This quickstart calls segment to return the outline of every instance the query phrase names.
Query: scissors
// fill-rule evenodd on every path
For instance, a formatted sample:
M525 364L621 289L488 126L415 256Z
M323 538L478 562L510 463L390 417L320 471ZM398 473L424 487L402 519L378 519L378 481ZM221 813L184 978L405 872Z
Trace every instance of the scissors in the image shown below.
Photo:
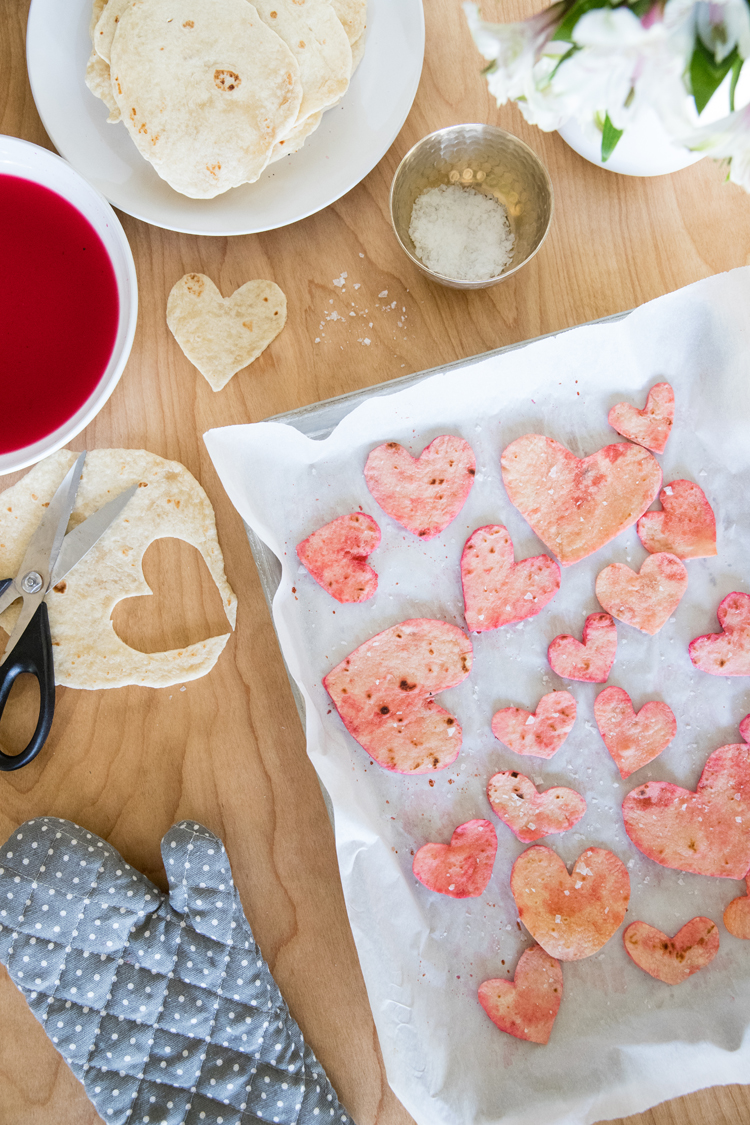
M60 484L29 542L17 575L11 579L0 579L0 614L19 598L24 600L20 615L0 661L0 720L16 678L23 673L30 673L38 680L40 695L40 708L36 728L28 745L17 755L0 754L0 771L13 771L31 762L41 749L49 734L53 721L55 698L54 662L45 595L87 554L122 511L139 485L134 485L103 506L66 535L66 530L75 502L86 456L85 450L79 456Z

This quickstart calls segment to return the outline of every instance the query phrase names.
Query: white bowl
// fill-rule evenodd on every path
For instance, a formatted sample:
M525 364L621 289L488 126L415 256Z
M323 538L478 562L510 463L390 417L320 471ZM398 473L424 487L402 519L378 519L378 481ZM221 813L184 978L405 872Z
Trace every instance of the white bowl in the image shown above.
M119 220L105 198L60 157L29 142L13 137L0 135L0 175L11 175L39 184L63 197L85 217L101 239L115 274L119 304L117 331L110 359L93 392L80 408L62 425L35 443L0 455L0 476L26 467L53 453L74 438L99 412L112 393L120 378L131 350L137 319L137 281L134 262L128 241Z

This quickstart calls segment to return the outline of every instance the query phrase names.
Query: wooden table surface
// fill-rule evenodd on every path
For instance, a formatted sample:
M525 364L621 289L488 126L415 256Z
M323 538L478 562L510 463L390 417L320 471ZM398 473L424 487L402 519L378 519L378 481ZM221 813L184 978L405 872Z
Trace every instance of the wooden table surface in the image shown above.
M389 1089L344 906L330 827L241 521L229 502L208 459L201 435L211 427L250 421L629 308L712 274L750 263L750 199L708 160L669 177L630 179L588 165L557 137L528 126L514 106L499 108L490 100L458 0L428 0L425 67L414 107L390 151L362 183L329 209L286 229L235 238L202 238L163 231L121 214L134 255L140 288L139 322L132 354L119 386L96 420L72 444L72 448L139 447L185 464L213 501L229 579L239 598L238 625L213 673L180 689L129 688L92 693L58 688L54 730L40 758L19 773L0 775L0 840L26 819L42 813L67 818L108 839L132 865L166 888L158 843L169 827L184 816L202 822L224 839L249 921L288 1004L358 1125L404 1125L412 1120ZM425 133L466 120L495 123L521 136L545 162L555 187L556 214L549 238L537 257L514 278L489 290L462 293L431 284L410 265L394 240L388 218L388 187L401 156ZM288 295L289 323L259 360L216 394L184 357L165 326L166 298L173 283L188 271L205 272L227 296L251 277L272 278ZM100 1119L6 974L0 967L0 1125L92 1125ZM174 648L226 629L220 600L195 549L171 539L150 547L143 566L155 597L120 603L114 619L120 637L147 651ZM34 106L25 68L26 0L0 0L0 130L52 149ZM630 1125L743 1125L750 1121L750 1086L702 1091L627 1120ZM320 344L313 343L326 310L349 311L333 282L344 270L358 284L356 309L368 312L370 347L361 346L362 317L331 321ZM531 14L534 0L488 0L484 12L504 20ZM376 304L383 289L407 311L403 328ZM4 749L19 748L22 731L5 725Z

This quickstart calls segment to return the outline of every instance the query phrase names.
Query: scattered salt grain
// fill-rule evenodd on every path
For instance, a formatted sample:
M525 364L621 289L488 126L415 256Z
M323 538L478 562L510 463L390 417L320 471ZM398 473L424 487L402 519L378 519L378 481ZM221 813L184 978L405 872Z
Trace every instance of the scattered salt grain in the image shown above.
M409 230L417 255L427 267L436 273L458 280L481 281L499 275L511 259L515 238L510 229L505 207L497 200L472 189L453 184L428 189L417 198L413 208Z

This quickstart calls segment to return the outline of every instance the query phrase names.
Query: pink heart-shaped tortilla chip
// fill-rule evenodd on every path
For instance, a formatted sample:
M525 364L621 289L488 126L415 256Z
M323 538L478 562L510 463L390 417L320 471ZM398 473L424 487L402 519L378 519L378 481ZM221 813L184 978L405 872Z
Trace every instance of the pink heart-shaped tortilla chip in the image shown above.
M740 939L750 939L750 885L746 878L746 895L733 899L725 909L723 917L724 924L729 933Z
M572 729L576 718L576 700L568 691L553 691L540 698L535 714L515 707L498 710L492 718L492 731L496 738L516 753L549 759L556 753Z
M664 510L645 513L637 522L637 532L645 548L651 553L668 552L682 559L716 556L717 552L716 539L716 522L712 508L701 488L691 481L681 479L673 481L662 488L658 496Z
M696 637L689 645L690 658L697 668L712 675L731 676L750 676L750 595L734 591L725 597L718 607L717 616L723 632Z
M449 844L428 843L419 848L413 860L413 871L418 880L432 891L454 898L478 897L484 892L490 879L497 849L497 838L493 824L487 820L477 819L459 825L454 831Z
M520 1039L540 1044L548 1042L563 995L563 974L559 962L544 951L538 944L523 952L517 965L513 982L502 979L487 980L479 986L478 998L487 1015L500 1030Z
M750 866L750 748L746 745L735 744L721 747L709 755L695 793L668 782L649 782L628 793L623 802L622 810L626 833L641 852L663 866L696 874L730 878L744 878Z
M582 643L566 633L553 639L548 649L548 659L551 667L560 677L585 682L602 683L606 681L616 656L617 634L615 622L608 613L596 613L588 616L584 626Z
M579 856L570 875L562 860L550 848L536 844L521 854L515 862L511 874L511 888L519 913L519 918L542 948L553 957L566 961L583 959L597 952L614 934L624 919L630 897L630 883L627 869L615 854L602 848L589 848Z
M459 628L441 621L426 619L414 619L402 622L376 635L358 647L324 677L323 683L347 729L372 758L386 769L409 774L430 772L444 768L456 759L461 745L461 729L454 716L435 703L433 695L463 681L472 669L472 643Z
M397 442L389 442L374 448L368 456L364 472L366 483L375 500L386 513L412 533L425 539L431 539L449 525L465 503L474 481L476 467L473 449L464 439L451 435L443 435L434 439L416 459Z
M739 723L739 732L745 743L750 743L750 713Z
M603 608L614 617L650 635L656 634L663 626L677 607L687 589L688 575L685 566L676 556L665 553L658 553L649 556L641 566L641 570L637 573L624 564L612 564L600 572L596 580L596 596Z
M484 632L534 616L554 597L560 586L560 569L557 563L546 555L535 556L515 564L513 543L505 527L501 525L491 525L477 529L466 542L461 559L461 576L467 626L471 632Z
M625 950L636 965L651 976L669 985L679 984L709 964L719 951L719 934L716 924L706 917L699 916L692 919L679 930L673 938L643 921L635 921L624 930L623 939Z
M555 787L540 793L529 778L515 771L503 771L493 775L488 784L487 795L494 812L513 832L521 842L531 843L547 835L566 832L579 822L586 810L586 801L578 792L565 787Z
M601 736L623 779L658 757L674 738L677 730L676 719L670 707L663 702L649 701L636 714L628 693L619 687L608 687L598 695L594 705L594 714Z
M381 536L377 522L370 516L361 512L354 512L337 518L315 531L297 546L297 555L312 577L324 590L341 603L358 603L371 598L376 591L378 582L377 574L365 561L379 544Z
M625 402L616 404L610 411L608 417L609 424L619 433L629 440L657 453L663 453L673 425L674 415L674 393L669 383L663 382L655 385L649 391L644 409L640 410Z
M596 551L638 520L655 499L661 484L661 469L653 455L640 446L624 442L610 445L581 460L559 443L542 435L528 434L512 442L504 451L501 458L503 480L509 497L542 541L565 566L575 563Z

